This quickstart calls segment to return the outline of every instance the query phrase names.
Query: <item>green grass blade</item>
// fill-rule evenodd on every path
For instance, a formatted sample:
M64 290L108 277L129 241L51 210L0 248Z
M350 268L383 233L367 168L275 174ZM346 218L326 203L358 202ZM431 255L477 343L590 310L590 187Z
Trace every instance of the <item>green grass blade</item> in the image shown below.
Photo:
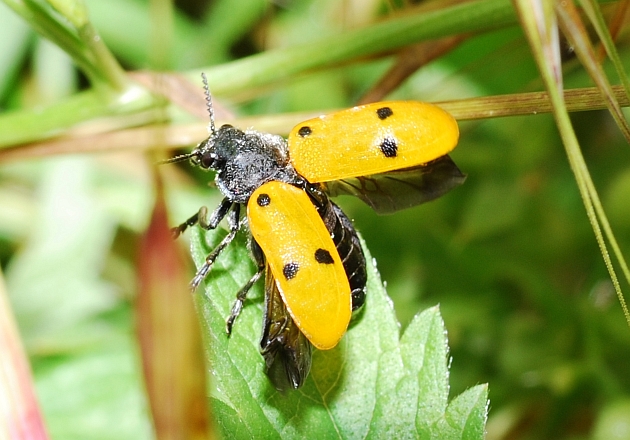
M552 103L554 117L565 147L571 168L574 173L586 211L607 269L628 324L630 327L630 314L602 233L602 224L606 235L621 266L626 279L630 284L630 272L607 220L594 185L582 154L563 99L560 59L557 55L557 39L558 32L553 11L549 9L545 10L543 5L537 0L518 0L516 4L522 24L524 28Z

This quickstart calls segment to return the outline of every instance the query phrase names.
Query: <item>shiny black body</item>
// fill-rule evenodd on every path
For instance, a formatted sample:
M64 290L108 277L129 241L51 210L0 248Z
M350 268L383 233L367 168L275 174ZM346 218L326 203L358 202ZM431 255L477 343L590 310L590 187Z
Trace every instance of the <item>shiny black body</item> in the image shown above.
M251 131L244 132L230 125L223 125L214 136L209 137L200 147L202 151L200 165L217 171L215 180L223 195L234 203L246 204L252 193L264 183L275 180L301 186L305 184L305 180L299 176L290 164L286 141L279 136Z
M352 310L354 311L360 308L363 304L365 300L365 288L367 280L366 263L364 254L357 234L351 222L345 214L338 206L328 199L327 195L318 187L311 185L307 190L315 204L319 214L327 228L340 255L350 286L352 297Z

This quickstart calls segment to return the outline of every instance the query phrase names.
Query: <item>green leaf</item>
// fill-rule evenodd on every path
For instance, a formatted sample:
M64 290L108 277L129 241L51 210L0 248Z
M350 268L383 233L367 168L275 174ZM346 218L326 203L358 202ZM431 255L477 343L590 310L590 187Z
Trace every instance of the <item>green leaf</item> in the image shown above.
M133 339L132 313L121 288L101 275L116 231L116 215L102 203L102 193L116 191L108 182L112 176L93 158L74 156L12 167L15 175L32 176L33 194L32 210L22 220L20 250L14 253L6 271L7 286L24 345L29 352L39 401L50 437L58 439L138 439L153 438L137 358L137 345ZM128 183L118 188L119 201L127 200L129 211L142 206L141 197L134 198L147 185ZM5 166L3 176L7 182L10 168Z
M630 401L627 397L612 402L606 405L601 411L596 422L593 437L596 440L601 440L605 439L612 440L627 440L630 436Z
M445 439L449 438L456 439L475 439L484 438L484 429L487 417L488 405L487 385L477 385L454 398L447 408L445 416L437 422L436 430L441 434L436 438Z
M50 438L69 440L91 439L96 440L133 439L137 440L154 438L147 415L148 411L146 400L141 390L137 360L134 355L135 345L132 339L118 336L116 343L108 347L101 345L92 347L88 352L75 354L57 363L51 362L39 372L36 383L39 400L44 410Z
M0 54L0 97L4 98L5 93L10 92L13 82L18 75L24 59L27 55L32 34L26 23L19 19L4 3L0 2L0 39L3 41L11 41L11 44L5 44Z
M250 277L254 270L246 250L244 233L220 256L207 279L205 292L195 294L202 323L211 370L213 408L225 438L465 438L483 438L487 408L486 386L476 386L448 404L448 350L444 325L437 306L417 315L401 337L393 306L372 263L368 264L368 295L365 307L353 321L347 333L337 347L328 351L314 351L312 370L303 387L298 390L281 393L275 390L264 373L264 362L257 348L262 326L262 285L253 289L230 337L225 334L225 319L229 314L235 293ZM193 257L198 266L224 235L223 231L203 234L199 228L193 228L191 242Z
M64 352L72 347L90 346L102 331L101 326L91 320L95 317L114 310L117 304L113 285L100 278L102 256L111 245L115 226L95 197L95 188L90 185L95 171L94 161L76 157L59 159L41 171L38 210L31 214L33 219L29 239L15 255L7 269L7 283L13 307L19 318L19 323L26 347L33 353L55 353ZM77 326L84 326L81 331L77 331Z

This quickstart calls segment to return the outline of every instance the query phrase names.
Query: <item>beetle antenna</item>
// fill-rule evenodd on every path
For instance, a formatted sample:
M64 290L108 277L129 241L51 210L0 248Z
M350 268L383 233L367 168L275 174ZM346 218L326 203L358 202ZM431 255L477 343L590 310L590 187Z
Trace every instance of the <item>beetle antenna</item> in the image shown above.
M206 75L202 72L201 74L204 87L206 106L210 117L209 132L210 135L214 135L216 132L214 116L214 111L212 103L212 98L209 89L208 81Z
M208 81L206 75L202 72L201 74L204 87L206 105L210 119L208 130L211 137L216 134L215 122L214 117L214 109L212 103L212 98L209 89ZM163 160L157 162L158 165L177 163L185 161L195 157L199 157L200 154L199 149L201 147L201 143L199 146L189 153L176 156L169 159Z
M166 164L177 163L182 162L188 160L193 157L198 155L199 153L195 150L194 150L190 153L184 154L173 157L169 159L159 161L155 164L160 165Z

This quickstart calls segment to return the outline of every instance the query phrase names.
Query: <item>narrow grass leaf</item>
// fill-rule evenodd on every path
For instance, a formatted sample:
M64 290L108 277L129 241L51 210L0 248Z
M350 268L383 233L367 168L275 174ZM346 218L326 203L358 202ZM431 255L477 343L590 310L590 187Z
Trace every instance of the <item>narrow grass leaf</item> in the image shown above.
M558 2L555 9L561 29L574 49L579 59L601 92L605 99L608 108L627 142L630 143L630 128L625 120L623 113L619 104L615 99L615 95L602 67L598 60L580 16L572 1Z
M515 2L522 25L524 29L548 92L553 108L553 112L571 167L576 179L593 231L628 325L630 327L630 315L602 232L602 226L618 260L626 279L630 284L630 272L605 215L604 211L580 150L578 142L567 112L562 93L562 81L558 74L560 67L559 56L545 56L558 50L553 48L557 43L557 29L555 25L555 14L550 10L544 11L544 4L537 0L516 0ZM538 11L538 15L531 12Z
M580 0L580 4L595 30L606 52L613 63L617 73L618 77L622 84L626 94L626 97L630 98L630 82L612 37L607 26L598 3L592 0Z

